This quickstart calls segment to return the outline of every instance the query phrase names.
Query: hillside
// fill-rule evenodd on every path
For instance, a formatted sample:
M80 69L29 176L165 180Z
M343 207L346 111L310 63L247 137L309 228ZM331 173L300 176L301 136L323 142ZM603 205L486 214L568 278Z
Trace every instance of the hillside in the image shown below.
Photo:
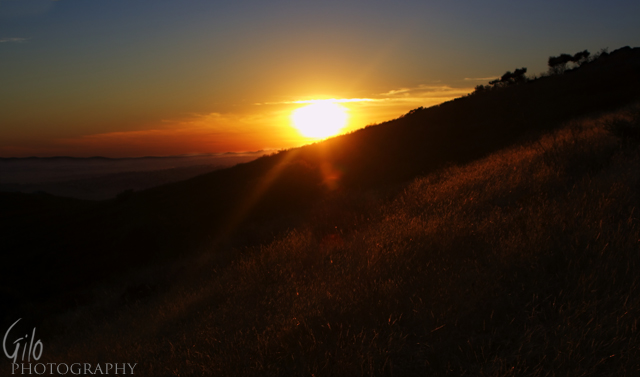
M204 375L273 376L307 375L326 376L385 375L568 376L633 375L640 370L640 332L636 324L640 309L640 224L636 215L640 200L640 107L634 107L594 118L576 119L534 141L500 151L478 161L441 170L408 183L390 199L380 190L315 206L306 221L264 245L217 255L211 251L184 260L168 277L160 270L145 270L128 289L121 282L99 292L100 302L80 308L60 318L71 330L52 344L46 361L79 361L134 360L140 363L140 375Z
M638 310L637 277L638 225L634 213L638 203L638 110L628 106L640 99L640 49L623 48L560 75L551 75L492 91L470 95L429 109L419 108L398 119L312 145L272 154L231 168L101 202L80 201L43 194L0 193L3 262L0 266L0 297L4 306L2 324L19 315L36 322L51 341L47 360L134 360L142 366L141 374L220 375L334 375L409 374L542 375L547 368L577 375L614 371L623 375L636 367L638 342L633 313ZM98 339L108 353L99 355L91 343Z
M563 122L580 115L613 109L640 97L640 49L626 47L564 74L544 77L499 90L461 98L427 109L417 109L398 119L312 145L266 156L255 161L203 175L183 182L167 185L92 205L77 203L60 211L50 211L46 204L41 214L32 211L46 202L56 208L58 199L0 192L0 222L4 243L3 252L10 260L0 268L0 290L8 299L21 301L71 292L115 272L149 263L159 259L175 257L203 247L230 247L259 243L295 225L299 218L304 218L313 204L324 198L392 186L447 165L468 162L516 142L555 128ZM38 281L15 287L10 282L27 268L49 282L44 288Z

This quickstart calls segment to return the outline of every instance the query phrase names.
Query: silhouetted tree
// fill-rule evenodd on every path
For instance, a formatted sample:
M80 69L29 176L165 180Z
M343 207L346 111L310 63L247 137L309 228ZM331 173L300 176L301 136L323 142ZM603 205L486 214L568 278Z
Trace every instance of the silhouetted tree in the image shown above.
M595 53L591 60L592 61L594 61L600 58L601 57L605 57L609 55L608 50L608 48L603 48L596 53Z
M508 71L501 77L500 81L508 85L516 84L521 83L526 81L526 79L525 75L527 71L527 68L523 67L518 69L517 69L512 73Z
M573 61L573 56L564 53L559 56L555 57L549 57L548 61L548 65L550 69L550 74L563 74L567 67L567 64Z
M490 87L483 85L477 85L475 88L473 93L471 94L477 94L486 92Z
M584 50L584 51L576 53L572 58L572 62L579 66L589 61L590 53L588 50Z
M522 83L527 81L525 74L527 72L527 68L523 67L515 70L514 72L508 71L504 74L498 79L490 81L487 86L481 85L476 86L474 93L480 93L494 88L505 87L516 84Z
M573 55L565 54L564 53L556 57L552 56L548 59L549 72L552 74L561 74L565 72L568 67L568 64L571 63L578 67L586 62L590 61L590 53L588 50L584 50Z

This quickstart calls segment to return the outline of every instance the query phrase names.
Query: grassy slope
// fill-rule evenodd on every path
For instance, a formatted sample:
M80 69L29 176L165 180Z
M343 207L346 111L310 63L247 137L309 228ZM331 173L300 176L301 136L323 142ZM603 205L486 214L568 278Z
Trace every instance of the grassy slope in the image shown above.
M0 301L26 303L84 301L85 288L127 269L133 270L169 258L180 258L201 248L216 245L216 254L232 246L258 244L297 225L318 201L338 195L358 195L386 186L399 184L452 163L466 163L513 144L527 135L553 129L562 122L577 116L618 107L640 96L640 49L625 48L559 76L551 76L500 90L462 98L427 109L417 109L398 119L317 144L287 151L178 183L167 185L92 205L78 203L40 217L20 211L8 213L3 209L18 201L37 206L36 201L48 201L51 207L63 206L60 199L0 193L0 228L3 254L11 257L11 263L0 264ZM40 279L22 279L27 271ZM340 176L334 182L326 178L332 175Z
M534 142L497 152L482 160L448 168L415 180L390 200L380 190L315 205L309 220L264 246L233 251L242 255L230 263L221 263L225 255L206 253L185 261L169 279L181 283L168 285L155 295L124 304L117 284L101 292L101 301L57 319L72 329L48 344L47 359L67 362L97 360L139 362L139 375L417 375L546 376L635 375L640 369L640 336L637 319L640 314L640 231L637 214L640 203L640 150L635 136L640 125L639 111L621 111L595 119L576 120ZM158 279L157 272L147 271L149 280Z

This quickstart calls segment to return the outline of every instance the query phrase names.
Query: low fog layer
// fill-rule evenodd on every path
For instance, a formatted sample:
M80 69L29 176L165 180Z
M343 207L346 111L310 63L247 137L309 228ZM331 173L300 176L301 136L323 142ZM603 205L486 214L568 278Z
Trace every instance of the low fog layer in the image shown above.
M172 182L183 180L218 169L253 160L267 153L263 151L255 152L189 156L127 158L124 159L55 157L51 158L22 158L0 159L0 191L28 192L44 192L55 195L94 200L109 199L126 190L140 190Z

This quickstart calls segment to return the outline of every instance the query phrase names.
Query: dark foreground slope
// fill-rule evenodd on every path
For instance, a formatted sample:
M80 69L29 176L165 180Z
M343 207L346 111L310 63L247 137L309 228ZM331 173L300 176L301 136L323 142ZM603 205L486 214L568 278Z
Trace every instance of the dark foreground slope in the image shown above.
M236 251L236 260L222 268L214 250L184 263L183 271L171 278L174 282L161 292L122 303L118 284L100 290L100 301L58 317L64 330L48 337L46 362L137 362L136 375L233 376L637 376L640 370L640 223L637 216L640 203L640 108L594 119L573 120L567 126L530 143L504 150L461 167L450 167L407 184L390 202L373 190L344 201L321 206L288 233L259 247ZM146 281L157 281L160 276L147 271Z
M83 302L86 298L80 294L97 281L148 264L186 255L200 248L207 248L216 252L230 247L257 244L298 224L319 201L343 195L357 195L372 189L398 184L446 165L471 161L522 139L556 127L564 121L583 114L607 110L630 102L640 96L640 49L619 50L563 75L547 77L500 90L461 98L432 108L414 110L401 118L320 143L263 157L255 161L176 183L98 203L67 202L55 197L0 193L3 262L0 268L0 291L4 303L42 303L53 297L56 302ZM27 271L36 278L22 279Z

